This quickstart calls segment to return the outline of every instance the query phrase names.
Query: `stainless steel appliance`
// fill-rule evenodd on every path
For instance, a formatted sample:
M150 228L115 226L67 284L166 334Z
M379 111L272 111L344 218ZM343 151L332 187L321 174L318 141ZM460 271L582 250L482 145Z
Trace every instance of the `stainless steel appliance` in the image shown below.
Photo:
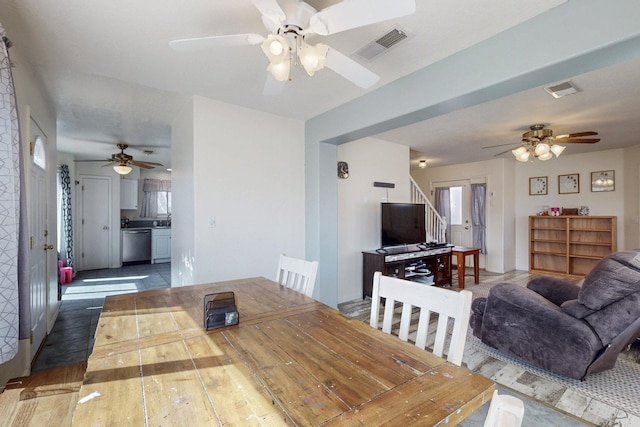
M151 229L147 228L143 229L122 229L122 263L132 262L151 261Z

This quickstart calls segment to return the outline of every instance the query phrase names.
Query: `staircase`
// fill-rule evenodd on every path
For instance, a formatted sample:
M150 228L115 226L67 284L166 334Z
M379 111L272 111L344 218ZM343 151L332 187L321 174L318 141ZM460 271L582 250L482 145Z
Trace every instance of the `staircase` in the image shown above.
M412 177L410 177L411 197L411 203L425 204L425 210L426 232L427 242L434 241L441 243L446 242L445 234L446 226L446 220L438 214L434 207Z

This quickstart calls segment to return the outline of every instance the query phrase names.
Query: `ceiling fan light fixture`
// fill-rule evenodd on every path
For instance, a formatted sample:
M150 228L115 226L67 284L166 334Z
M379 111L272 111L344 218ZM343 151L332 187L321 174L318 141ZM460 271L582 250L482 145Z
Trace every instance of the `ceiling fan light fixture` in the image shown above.
M266 68L273 76L276 80L281 81L286 81L289 79L290 69L290 65L289 61L283 61L279 63L272 63Z
M527 147L521 146L516 149L512 150L512 154L516 157L521 156L526 153L528 153Z
M541 142L535 145L535 155L539 157L546 154L550 152L550 147L548 143L544 142Z
M557 157L563 152L566 147L561 145L555 144L550 147L550 151Z
M287 40L283 37L279 35L271 34L263 41L261 46L264 53L267 57L271 64L276 64L284 61L288 58L289 52L289 44Z
M298 53L298 56L302 65L309 76L313 76L315 72L323 68L324 68L324 63L329 47L323 43L319 43L315 46L304 44L303 45Z
M553 158L553 154L549 151L547 151L547 152L541 155L537 156L538 159L542 161L545 161L550 159Z
M122 175L126 175L132 171L132 168L123 163L120 164L116 166L113 166L114 171L119 174Z

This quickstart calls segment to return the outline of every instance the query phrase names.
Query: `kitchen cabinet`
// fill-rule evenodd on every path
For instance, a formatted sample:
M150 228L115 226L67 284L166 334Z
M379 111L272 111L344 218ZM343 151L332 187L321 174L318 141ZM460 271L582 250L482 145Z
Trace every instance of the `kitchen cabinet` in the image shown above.
M162 263L171 261L171 228L164 228L156 229L155 227L152 231L152 256L151 263Z
M138 210L138 179L121 179L120 196L120 200L121 202L120 209L125 210Z

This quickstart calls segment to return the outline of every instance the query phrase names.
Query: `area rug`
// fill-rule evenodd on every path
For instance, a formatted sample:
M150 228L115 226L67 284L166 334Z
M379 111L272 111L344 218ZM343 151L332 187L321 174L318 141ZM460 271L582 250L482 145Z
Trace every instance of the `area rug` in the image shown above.
M477 351L501 361L512 365L536 376L539 381L549 381L560 385L575 392L607 404L623 411L640 417L640 364L619 358L614 368L606 371L588 375L584 381L563 377L528 364L486 345L469 332L467 339L463 361L469 369L475 370L477 363L470 360L469 353ZM500 378L493 379L500 383ZM509 388L510 384L503 384Z

